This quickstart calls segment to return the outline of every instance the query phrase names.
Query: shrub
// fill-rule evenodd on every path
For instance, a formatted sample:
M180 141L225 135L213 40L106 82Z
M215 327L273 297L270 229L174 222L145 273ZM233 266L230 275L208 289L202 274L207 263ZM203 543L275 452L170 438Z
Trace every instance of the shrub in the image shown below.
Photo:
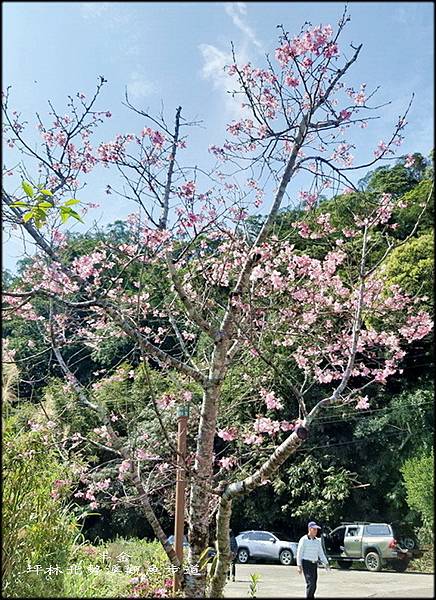
M68 564L73 544L80 532L76 519L64 504L63 499L69 490L69 481L71 474L68 467L63 466L55 451L47 447L44 440L44 433L37 431L25 431L17 429L17 418L10 417L4 422L3 465L3 514L2 518L3 540L2 566L3 578L3 593L11 597L55 597L61 592L63 573Z
M151 542L137 539L126 540L117 537L114 541L78 547L74 555L74 561L77 571L77 575L69 575L64 581L64 589L62 597L79 597L83 598L102 597L167 597L171 596L172 580L171 569L167 558L160 543L156 541Z
M420 515L424 526L432 530L432 526L434 513L434 458L433 449L427 453L423 453L406 460L401 469L406 487L407 495L407 502L410 508L417 511Z

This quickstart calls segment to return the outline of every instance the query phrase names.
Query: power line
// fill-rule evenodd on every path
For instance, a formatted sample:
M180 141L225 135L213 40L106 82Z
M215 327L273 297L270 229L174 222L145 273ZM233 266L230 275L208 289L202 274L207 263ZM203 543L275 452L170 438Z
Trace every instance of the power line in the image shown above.
M377 439L380 440L380 436L367 436L367 437L356 440L346 442L342 442L334 444L329 444L317 446L313 446L309 448L299 448L294 452L309 452L316 449L330 448L348 445L352 445L366 442L369 440L373 440ZM396 432L387 433L383 434L384 437L388 436L397 435L400 433L396 431Z
M379 409L374 409L369 415L367 411L363 414L347 415L344 418L320 421L319 424L322 425L327 425L337 423L345 423L349 420L361 420L368 419L374 417L391 416L388 414L398 410L398 407L391 407L393 408ZM428 402L424 403L417 405L412 404L407 406L418 408L423 407L430 405L433 405L433 402ZM385 410L386 412L380 415L374 415L373 413L382 411ZM318 423L315 419L314 424ZM327 416L323 418L328 418Z
M373 416L373 413L377 413L382 411L389 412L393 411L397 411L399 407L386 406L388 407L377 408L375 409L368 409L361 413L351 414L351 413L342 419L335 420L331 421L325 421L332 418L336 419L337 415L327 415L316 418L315 422L319 422L321 424L327 424L327 422L340 422L348 418L356 419L363 418L367 418ZM431 405L435 404L431 401L426 402L416 403L405 403L401 405L401 408L406 407L404 408L413 407L418 408L424 406ZM333 407L335 408L342 408L343 410L348 406L347 405L343 406Z

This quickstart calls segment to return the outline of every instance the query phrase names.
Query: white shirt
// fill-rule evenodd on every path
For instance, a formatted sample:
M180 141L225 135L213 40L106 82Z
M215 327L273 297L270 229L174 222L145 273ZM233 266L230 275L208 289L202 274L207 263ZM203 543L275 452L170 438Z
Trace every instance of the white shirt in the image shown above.
M322 547L321 540L320 538L310 538L307 534L300 538L298 545L296 561L298 566L302 566L302 560L306 560L314 562L318 562L319 559L327 566L329 564Z

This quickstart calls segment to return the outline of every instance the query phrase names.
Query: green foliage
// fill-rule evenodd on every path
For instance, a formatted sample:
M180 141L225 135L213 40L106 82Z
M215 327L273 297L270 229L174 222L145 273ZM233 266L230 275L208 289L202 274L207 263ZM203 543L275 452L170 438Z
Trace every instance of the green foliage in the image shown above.
M316 515L317 519L329 523L349 496L355 474L342 467L331 465L327 467L320 465L319 460L314 456L308 455L297 463L290 465L286 471L286 476L288 483L285 487L281 478L273 482L273 487L276 492L280 492L288 501L282 506L282 510L287 512L291 517L312 518Z
M62 465L56 452L46 447L44 440L39 432L24 432L17 429L15 417L9 417L4 424L3 467L3 513L2 517L3 541L3 592L10 597L56 597L62 589L62 575L50 576L47 570L56 565L62 569L68 565L73 545L79 533L78 525L74 517L63 504L63 498L70 488L71 472L67 467ZM40 572L26 572L29 566L40 566Z
M8 590L8 597L104 598L132 597L152 597L161 590L169 591L171 587L172 572L167 558L160 543L156 541L151 542L144 540L117 538L115 541L96 545L85 544L72 546L68 563L58 564L63 571L52 575L51 579L46 578L43 571L38 574L32 574L26 588L22 588L24 593L19 593L16 582Z
M2 366L2 414L5 418L9 417L12 408L12 404L16 398L14 389L19 376L19 372L14 362L7 363L5 362Z
M86 435L94 428L101 424L96 414L93 410L80 404L76 393L70 386L66 386L63 380L56 378L50 378L44 390L44 394L42 399L45 411L51 418L57 422L62 423L64 434L67 436L77 433Z
M365 191L380 193L389 193L399 197L402 196L413 188L417 184L419 180L417 176L418 174L400 164L396 164L394 167L384 166L380 167L370 174L370 178Z
M434 267L434 234L431 232L417 238L413 238L393 251L385 265L383 272L388 290L393 285L398 285L405 291L414 297L417 296L425 296L427 299L420 302L420 306L425 310L430 310L433 303Z
M52 197L53 193L47 189L43 189L40 185L35 188L27 181L22 181L22 188L29 200L26 202L22 200L15 201L11 206L15 208L25 209L23 213L23 218L24 224L32 219L37 229L40 229L46 222L51 209L56 208L59 212L63 224L71 217L83 223L82 217L70 206L80 203L78 199L70 199L55 207L54 201L48 201L46 197Z
M410 562L408 568L408 572L425 573L434 573L434 542L429 537L434 538L434 535L429 528L425 528L422 543L426 545L420 545L423 550L423 556Z
M430 195L432 190L433 182L431 179L424 179L402 196L401 200L407 205L398 210L395 215L395 221L398 225L394 235L398 239L403 239L411 233L416 221L418 224L415 232L415 236L419 236L423 233L427 233L433 230L434 220L434 192Z
M257 593L258 585L261 579L261 575L257 573L250 573L250 581L249 592L248 592L250 597L255 598Z
M434 454L432 448L430 452L417 455L406 460L401 469L407 492L407 502L411 509L416 510L420 515L424 526L431 528L434 518Z
M102 543L96 546L88 545L78 548L74 558L74 563L77 567L78 574L72 575L65 579L63 592L59 597L75 597L80 598L105 597L109 598L122 597L153 597L158 590L170 590L172 582L172 573L167 556L159 542L134 539L126 540L118 537L114 542Z

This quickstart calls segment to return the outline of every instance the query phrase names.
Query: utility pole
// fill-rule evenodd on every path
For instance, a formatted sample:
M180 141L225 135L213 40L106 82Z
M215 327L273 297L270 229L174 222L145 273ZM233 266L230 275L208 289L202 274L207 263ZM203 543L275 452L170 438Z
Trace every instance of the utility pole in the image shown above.
M178 430L177 439L177 456L176 479L175 514L175 529L174 533L175 543L175 552L182 565L184 559L183 552L184 522L185 504L185 491L186 485L185 470L187 427L189 412L189 406L185 405L179 405L177 409ZM174 577L173 587L174 593L180 588L180 574L176 573Z

